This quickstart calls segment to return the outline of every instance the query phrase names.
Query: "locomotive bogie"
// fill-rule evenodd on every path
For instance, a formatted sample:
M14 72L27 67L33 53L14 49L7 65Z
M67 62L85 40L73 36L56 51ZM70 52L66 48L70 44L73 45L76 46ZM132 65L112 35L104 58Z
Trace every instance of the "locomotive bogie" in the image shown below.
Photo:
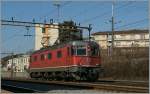
M90 80L94 81L95 79L95 82L98 78L99 74L98 74L100 70L100 69L99 67L95 68L89 67L91 68L87 67L89 68L85 67L77 67L79 68L75 68L71 69L73 68L68 68L68 70L62 71L63 70L51 71L52 72L46 71L40 71L36 70L39 72L31 72L30 75L31 73L31 78L42 78L48 80L67 80L65 79L70 80L68 79L75 80Z

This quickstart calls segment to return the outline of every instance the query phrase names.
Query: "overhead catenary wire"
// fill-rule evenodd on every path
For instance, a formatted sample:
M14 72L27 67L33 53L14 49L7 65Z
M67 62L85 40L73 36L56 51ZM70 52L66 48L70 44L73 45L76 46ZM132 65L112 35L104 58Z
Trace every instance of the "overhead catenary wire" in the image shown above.
M140 11L145 12L143 11L147 12L148 10L149 9L142 10L144 9L140 10L142 8L137 8L139 7L135 5L133 5L137 7L134 7L138 9L138 12L136 11L134 11L130 9L131 8L124 10L129 12L131 13L127 13L123 11L122 12L125 13L126 16L131 14L132 13L136 14L134 13L137 12L137 13L140 12ZM119 12L115 15L119 17L118 13L119 15ZM122 13L120 14L123 15ZM131 10L132 12L130 12ZM125 16L123 16L123 17L124 17Z
M134 14L135 17L136 15L140 15L139 13L141 13L141 8L137 8L142 6L136 6L136 4L131 7L133 8L133 6L136 6L136 7L134 7L135 9L138 9L138 11L134 11L131 8L129 8L124 11L127 11L131 13L126 13L126 12L122 11L121 12L117 12L117 14L116 14L116 18L119 17L119 19L118 19L119 21L125 18L125 17L128 17L128 16L131 17L131 14ZM145 10L142 9L142 12L145 12L148 13L148 9L147 8ZM121 15L118 15L119 13L121 13ZM126 14L122 14L122 12ZM121 15L124 15L124 16L121 16ZM133 15L132 15L133 16ZM120 19L120 20L119 20ZM122 22L122 21L121 22Z
M81 14L83 14L91 10L88 9L90 8L87 8L81 11L75 15L68 17L71 18L75 18L79 16L81 16ZM90 9L96 8L92 6L91 5ZM100 3L96 3L96 5L98 5L98 6L95 7L98 7L99 6L99 4Z
M68 26L66 27L65 25L57 24L49 23L51 24L45 23L36 23L30 22L16 21L2 20L1 19L2 24L1 25L15 26L19 26L28 27L38 27L43 28L46 24L46 27L44 28L49 28L60 29L64 29L67 30L65 29L74 30L78 30L72 27L73 26ZM81 25L77 26L76 27L76 28L81 29L87 29L88 31L89 27L79 26ZM43 25L44 25L44 26L40 26ZM36 26L37 25L39 26Z
M97 15L93 17L86 19L81 22L83 24L84 23L88 23L86 22L92 21L98 19L100 18L98 17L106 16L104 15L110 14L111 10L110 10L108 11L107 11L99 15ZM133 4L129 2L128 3L123 5L119 7L116 7L115 10L118 9L120 10L121 9L128 6L129 5Z
M26 49L25 45L26 46L26 44L28 40L24 40L24 39L23 40L24 40L24 42L26 41L26 43L24 43L22 42L22 39L19 39L24 37L24 34L17 34L10 37L6 40L3 41L3 47L2 48L4 49L7 48L6 50L8 50L8 48L7 49L8 45L11 45L9 41L9 44L8 44L8 41L12 40L11 41L15 41L15 45L13 45L13 47L10 47L14 49L9 49L10 50L14 52L18 52L18 53L21 52L21 50L19 51L18 48L23 48ZM31 41L31 39L30 40ZM33 40L33 39L32 39ZM11 43L12 43L12 42ZM6 44L7 43L7 44Z
M15 33L11 36L8 36L7 41L6 39L1 41L3 41L3 43L4 43L16 37L17 35L18 37L18 33L21 31L16 31L18 32L13 32ZM0 39L3 39L3 35L2 38ZM2 26L3 26L3 25L2 24ZM3 30L3 27L2 28ZM5 37L4 36L4 38L5 38Z
M2 45L3 43L2 48L6 48L5 47L9 42L8 41L11 41L16 39L17 41L14 42L17 44L19 43L20 45L22 43L21 39L20 42L16 42L19 41L17 39L21 38L19 37L24 37L24 35L22 34L16 34L14 35L13 35L8 38L7 37L7 41L6 39L2 42ZM17 47L16 46L16 48L17 48Z
M76 26L77 29L73 28L72 26L68 27L69 26L55 24L51 23L52 24L40 23L27 22L17 21L12 20L14 21L5 20L1 20L2 24L1 25L15 26L29 27L25 29L28 29L32 27L35 27L44 28L39 26L43 25L47 25L48 27L45 28L53 28L57 29L55 28L60 29L64 29L75 30L83 28L81 29L87 29L88 30L92 28L90 27L88 27ZM15 48L19 48L22 46L17 46L16 44L17 47ZM17 33L17 35L13 35L12 37L14 37L18 35ZM58 27L53 27L53 26L57 26ZM38 26L35 25L38 24ZM35 35L30 35L33 36ZM17 49L12 49L15 50ZM36 34L35 36L37 36ZM10 39L12 39L11 37ZM22 44L22 41L21 42Z
M11 40L16 37L21 35L17 34L15 34L7 38L7 40L4 40L3 43L5 43L10 40Z
M19 44L23 42L19 39L16 39L15 41L15 45L11 44L10 43L6 45L5 43L7 42L4 42L3 44L2 51L9 52L19 52L17 51L18 47L18 44L21 45ZM10 45L14 45L12 46L10 48ZM11 41L13 39L12 37ZM7 48L8 46L9 48L10 49ZM15 37L14 36L14 38L15 38Z
M140 23L148 20L148 18L144 18L144 19L133 22L126 24L125 24L121 26L116 27L115 29L117 29L125 27L131 25Z

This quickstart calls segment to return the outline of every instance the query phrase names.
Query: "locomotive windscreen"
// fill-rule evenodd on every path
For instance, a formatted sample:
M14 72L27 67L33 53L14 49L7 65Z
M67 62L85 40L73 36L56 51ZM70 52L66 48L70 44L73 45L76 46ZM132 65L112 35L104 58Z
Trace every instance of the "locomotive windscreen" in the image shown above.
M86 55L86 48L78 47L77 50L77 55Z
M86 54L86 47L82 46L76 46L72 47L72 55L77 55L82 56L80 55L85 56Z
M100 50L99 45L95 42L74 42L72 48L71 52L72 50L72 55L85 56L100 56Z

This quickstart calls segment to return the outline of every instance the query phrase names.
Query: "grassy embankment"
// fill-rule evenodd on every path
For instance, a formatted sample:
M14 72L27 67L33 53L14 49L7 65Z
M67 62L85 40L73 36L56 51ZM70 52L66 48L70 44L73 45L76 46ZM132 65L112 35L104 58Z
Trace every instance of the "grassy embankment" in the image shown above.
M114 79L127 80L148 80L149 74L149 48L139 48L133 47L135 48L121 49L114 49L113 52L112 56L108 56L107 51L108 50L102 50L101 52L102 62L102 66L104 69L103 77L102 78Z

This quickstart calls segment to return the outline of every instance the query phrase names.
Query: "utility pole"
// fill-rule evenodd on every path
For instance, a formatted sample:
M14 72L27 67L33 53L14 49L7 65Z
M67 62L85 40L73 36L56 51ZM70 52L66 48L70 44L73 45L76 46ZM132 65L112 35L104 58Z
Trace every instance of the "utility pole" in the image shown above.
M112 24L112 51L113 53L114 43L114 0L112 3L112 22L111 20Z
M111 20L108 21L111 22L111 33L108 33L108 43L107 47L109 48L107 48L108 54L108 56L112 56L113 52L114 44L114 1L112 1L112 15ZM111 36L111 37L110 38L110 36Z
M112 55L114 51L113 52L114 48L114 3L116 2L112 1L112 11L111 24L112 27L110 28L112 29L111 32L111 46L109 48L109 52L108 50L109 55L111 55L112 57Z
M57 21L59 24L60 18L60 3L58 1L53 5L57 7Z
M90 42L91 38L90 34L92 29L91 24L89 24L89 29L88 27L89 35L89 40Z
M11 78L13 78L13 70L14 72L13 67L14 63L13 62L13 57L14 53L12 51L11 56L12 60L11 69Z

